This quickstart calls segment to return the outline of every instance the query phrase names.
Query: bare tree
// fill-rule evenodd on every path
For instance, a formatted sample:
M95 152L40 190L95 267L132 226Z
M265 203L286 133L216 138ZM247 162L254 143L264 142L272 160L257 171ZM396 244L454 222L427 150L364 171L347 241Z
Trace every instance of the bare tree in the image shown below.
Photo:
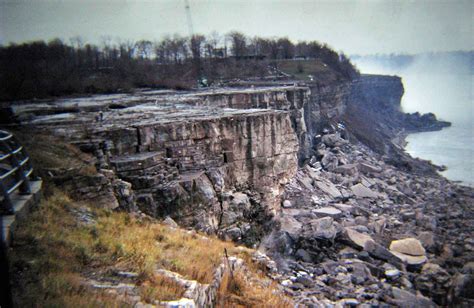
M129 60L133 58L135 52L136 46L134 42L130 40L126 40L124 41L120 41L118 42L120 54L120 58Z
M137 42L136 43L136 50L138 54L138 56L142 59L150 59L153 51L153 44L151 41L147 40L141 40Z
M231 47L232 53L236 58L246 55L247 51L247 39L245 35L241 33L236 31L233 31L227 34L227 36L231 43Z
M205 37L202 35L193 35L190 39L190 46L191 52L193 59L200 59L202 54L202 48L205 41Z
M217 54L218 47L222 40L222 37L215 31L213 31L206 39L205 45L206 51L206 55L208 58L212 58L218 56L222 57L225 55L223 54Z
M294 57L294 49L295 49L293 44L287 37L278 39L277 43L280 54L280 57L284 59L290 59Z

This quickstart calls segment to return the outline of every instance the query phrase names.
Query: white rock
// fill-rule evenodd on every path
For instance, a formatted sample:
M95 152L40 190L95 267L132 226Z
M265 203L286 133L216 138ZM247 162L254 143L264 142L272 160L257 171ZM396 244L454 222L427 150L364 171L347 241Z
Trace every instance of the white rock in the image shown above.
M283 205L281 205L285 208L289 208L293 206L292 205L291 201L287 200L284 200Z
M165 302L164 305L167 308L195 308L196 306L194 300L186 298L181 298L181 299L173 301Z
M342 214L343 213L339 210L333 207L322 207L324 208L314 209L313 211L317 216L324 217L328 216L334 218L334 219L339 218Z
M399 270L395 269L389 269L385 271L385 276L391 279L393 279L399 277L401 273Z

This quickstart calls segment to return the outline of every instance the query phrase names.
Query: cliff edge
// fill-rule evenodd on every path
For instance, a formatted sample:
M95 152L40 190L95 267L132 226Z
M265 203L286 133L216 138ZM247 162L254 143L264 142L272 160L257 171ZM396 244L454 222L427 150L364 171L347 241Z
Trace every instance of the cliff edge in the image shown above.
M450 124L437 121L434 115L404 114L400 108L403 86L401 79L395 76L362 75L356 79L325 84L287 80L191 91L137 91L132 94L107 95L50 101L8 103L1 106L8 115L8 126L33 138L35 134L53 134L96 158L97 174L70 175L51 170L45 174L51 181L70 188L80 198L113 200L106 203L113 209L140 212L156 218L172 217L179 225L218 235L222 238L260 248L279 262L279 272L271 274L299 304L384 305L441 305L470 302L472 244L473 202L472 189L452 183L438 175L433 165L407 156L400 144L400 137L409 132L438 129Z

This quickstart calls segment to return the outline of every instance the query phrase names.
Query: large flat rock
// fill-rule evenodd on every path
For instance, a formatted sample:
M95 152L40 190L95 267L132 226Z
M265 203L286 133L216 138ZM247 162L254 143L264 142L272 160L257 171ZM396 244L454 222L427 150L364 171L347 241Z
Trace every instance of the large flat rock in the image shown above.
M407 264L413 266L420 266L427 262L427 260L428 260L426 256L414 256L408 255L394 251L390 250L390 252Z
M163 150L158 152L146 152L129 155L115 157L111 159L111 163L115 168L118 172L150 168L160 163L164 156Z
M364 246L365 248L367 242L372 241L373 241L372 237L367 234L364 234L350 228L345 228L345 232L347 236L346 240L347 240L353 245L351 246L355 246L360 249L364 249Z
M328 216L334 218L332 219L336 219L342 216L342 212L339 210L333 207L325 207L321 208L315 209L314 208L313 213L320 217L324 217Z
M322 182L324 181L315 180L317 181L314 181L315 186L316 186L326 194L333 198L333 199L342 198L342 195L335 185L330 182L326 181Z
M377 198L378 196L379 195L370 189L359 183L357 184L352 186L351 189L351 190L356 197L359 198Z
M420 241L414 238L405 238L407 239L396 240L392 241L389 248L393 251L395 252L402 253L406 255L415 256L423 256L427 253L426 252L423 246Z

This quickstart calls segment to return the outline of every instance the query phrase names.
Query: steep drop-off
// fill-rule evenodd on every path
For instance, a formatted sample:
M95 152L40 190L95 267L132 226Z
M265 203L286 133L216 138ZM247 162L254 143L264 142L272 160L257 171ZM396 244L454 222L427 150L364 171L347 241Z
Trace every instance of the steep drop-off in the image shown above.
M56 183L76 187L77 195L88 199L115 198L114 207L130 211L140 211L155 217L171 216L182 226L191 227L250 245L261 243L261 248L277 260L281 271L274 276L292 297L304 304L378 305L393 304L442 305L469 301L470 268L464 268L473 252L472 234L466 226L472 225L472 191L452 183L436 174L432 164L412 159L399 146L405 132L438 129L449 124L437 121L434 115L404 114L400 108L403 86L400 77L363 75L356 80L322 85L316 82L304 84L297 81L266 82L266 86L212 89L188 92L148 91L127 95L115 95L32 103L18 102L3 105L11 126L32 135L45 132L61 137L96 157L99 174L67 179L58 169L48 174ZM397 250L398 239L410 242L410 249ZM425 296L414 293L420 289Z
M358 80L323 86L312 82L306 85L229 88L190 92L160 91L139 92L132 95L116 95L43 102L3 104L3 113L8 112L10 121L20 126L61 136L98 158L98 169L114 171L116 177L131 184L133 195L127 202L135 202L139 209L153 216L161 217L169 215L186 225L210 232L220 232L235 240L245 238L247 233L254 235L268 215L275 215L279 210L284 187L296 173L298 168L314 157L323 130L343 130L345 135L354 136L377 151L389 153L392 145L390 140L406 127L406 115L400 111L400 99L403 94L403 86L399 77L362 75ZM136 205L128 205L129 210Z

